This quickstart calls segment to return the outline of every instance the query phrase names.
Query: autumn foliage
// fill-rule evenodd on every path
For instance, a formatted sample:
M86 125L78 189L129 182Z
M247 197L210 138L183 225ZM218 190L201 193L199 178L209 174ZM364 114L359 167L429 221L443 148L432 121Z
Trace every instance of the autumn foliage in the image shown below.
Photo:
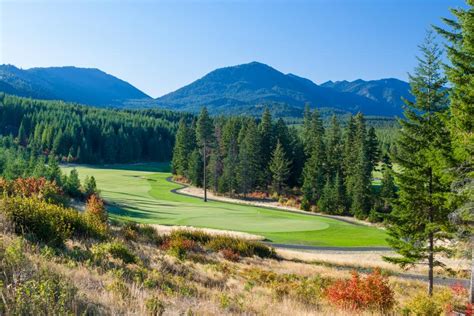
M97 217L101 222L106 223L108 218L107 212L105 208L104 202L98 195L94 194L92 194L88 199L86 205L86 213L93 216Z
M394 293L388 282L387 277L382 276L379 270L376 270L365 277L361 277L357 272L353 272L350 280L339 280L333 283L326 291L326 296L331 303L341 308L354 311L367 310L371 310L381 312L385 312L391 309L395 305Z
M18 178L14 180L7 180L0 177L0 193L7 196L16 196L25 198L32 197L54 204L65 204L65 199L61 188L54 182L49 181L44 178L36 178L31 177L27 178Z

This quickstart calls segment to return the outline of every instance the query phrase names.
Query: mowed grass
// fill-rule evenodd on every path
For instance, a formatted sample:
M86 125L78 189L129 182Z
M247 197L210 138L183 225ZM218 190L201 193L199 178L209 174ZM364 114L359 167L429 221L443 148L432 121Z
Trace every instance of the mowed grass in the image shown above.
M82 179L86 176L94 176L103 197L108 202L110 216L115 219L169 225L182 225L247 232L264 236L269 240L276 243L297 244L321 246L353 247L368 246L386 246L386 235L384 231L376 228L352 224L325 217L292 213L258 207L213 201L205 202L198 198L180 195L170 191L181 186L165 180L171 176L165 164L140 164L136 165L87 166L75 166ZM73 167L62 167L67 173Z

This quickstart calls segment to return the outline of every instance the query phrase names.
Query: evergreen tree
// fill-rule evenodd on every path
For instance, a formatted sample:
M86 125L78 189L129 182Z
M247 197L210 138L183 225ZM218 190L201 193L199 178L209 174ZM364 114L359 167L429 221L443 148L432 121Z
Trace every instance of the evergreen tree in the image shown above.
M370 163L369 168L371 171L375 169L376 169L378 163L380 159L380 155L379 142L374 127L370 127L370 128L367 134L367 148L368 158Z
M213 124L206 107L203 107L199 115L196 128L196 137L198 144L201 149L202 153L203 167L203 178L202 183L204 190L204 202L207 202L207 185L208 187L207 178L207 161L213 141L214 128Z
M24 125L23 121L22 119L18 132L18 141L20 145L25 146L27 145L27 136Z
M274 127L273 129L272 118L269 110L266 106L260 123L257 130L259 131L261 146L260 144L261 152L261 165L262 185L265 189L271 183L272 179L272 175L269 169L269 164L273 150L274 150L275 142Z
M474 303L474 118L474 11L474 1L467 0L467 9L451 9L455 19L443 19L449 29L434 28L450 42L447 47L448 57L451 63L445 67L450 85L450 95L451 115L448 123L454 148L455 166L451 171L455 178L452 184L452 188L459 207L449 216L458 228L458 235L461 239L465 239L471 242L472 262L470 294L470 303Z
M70 172L69 176L68 176L65 184L64 184L66 192L72 197L76 197L76 198L81 196L81 190L80 192L81 185L78 173L76 169L75 168L70 171Z
M188 167L188 177L192 184L199 187L202 186L203 176L203 160L200 152L198 149L194 149L189 158Z
M243 127L239 136L242 140L241 141L239 153L239 162L237 178L241 192L245 195L254 189L259 175L260 159L260 151L259 149L260 143L258 130L254 120L249 120Z
M286 159L285 152L279 140L274 151L273 151L271 160L269 165L269 169L272 174L272 180L273 178L272 184L278 195L280 195L282 191L283 186L285 185L289 175L290 169L290 165L291 165L290 161Z
M343 160L343 153L342 134L339 123L335 115L333 115L331 119L330 126L327 132L327 167L328 177L332 180L334 179L337 173L342 173Z
M179 123L178 128L176 135L175 144L173 151L172 166L173 171L176 175L185 176L188 168L188 160L190 155L194 148L194 142L193 140L195 136L192 133L191 129L187 126L185 118L182 118Z
M311 136L308 140L307 149L311 149L310 156L304 165L303 174L303 184L302 189L303 195L302 204L302 208L306 210L310 209L311 205L315 205L322 193L326 180L325 167L326 159L325 155L324 132L322 121L317 110L312 113L311 125L310 130L306 132Z
M96 194L98 193L97 188L96 181L94 177L95 176L88 177L87 175L84 181L84 193L86 197L88 197L94 194Z
M401 167L401 172L396 174L399 191L399 198L389 219L388 224L389 242L392 247L402 257L390 257L386 259L392 262L405 266L427 261L429 282L428 293L432 296L433 288L433 268L440 264L435 256L448 250L442 243L448 238L451 228L448 218L450 211L446 202L449 191L449 180L445 175L445 166L440 166L439 161L449 155L451 150L449 136L447 129L442 119L442 115L447 111L447 92L445 88L446 80L441 73L441 53L431 33L420 47L422 55L414 74L410 76L411 93L416 97L415 103L406 101L405 120L399 121L402 127L397 145L398 151L394 161Z
M61 179L62 173L57 160L54 156L51 155L48 159L48 164L47 179L50 181L55 182L58 186L62 186L62 182Z
M224 157L223 152L224 149L222 135L222 128L220 124L216 124L215 129L215 146L212 151L210 155L209 162L209 175L210 173L209 181L210 187L211 185L216 193L219 189L219 182L221 177L223 173L223 161Z
M379 196L381 201L381 204L379 208L379 211L386 214L390 213L392 209L392 204L394 200L397 196L397 190L391 168L388 164L384 164L382 168L383 177L382 177Z

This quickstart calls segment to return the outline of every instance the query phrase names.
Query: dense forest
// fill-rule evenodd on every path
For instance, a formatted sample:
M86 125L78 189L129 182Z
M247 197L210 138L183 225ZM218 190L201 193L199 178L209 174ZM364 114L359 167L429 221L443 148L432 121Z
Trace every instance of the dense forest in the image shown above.
M269 109L265 110L260 121L248 117L210 118L206 108L203 109L197 120L192 122L181 120L177 133L172 164L174 173L188 180L195 185L208 187L217 192L231 195L240 194L244 196L255 191L301 196L301 207L306 210L320 211L328 213L354 215L360 218L366 218L371 214L371 219L376 220L380 217L379 213L389 211L388 200L394 197L395 193L390 161L387 154L383 154L374 127L368 128L362 113L349 118L344 127L334 115L326 128L318 110L311 111L307 106L302 128L289 127L282 119L273 122ZM379 168L384 172L380 187L376 188L372 187L372 172Z
M101 109L55 101L41 101L0 94L0 134L2 138L3 147L23 147L35 155L55 156L61 161L84 163L122 163L140 161L170 161L178 121L182 117L189 119L190 115L170 111L152 110L141 111Z

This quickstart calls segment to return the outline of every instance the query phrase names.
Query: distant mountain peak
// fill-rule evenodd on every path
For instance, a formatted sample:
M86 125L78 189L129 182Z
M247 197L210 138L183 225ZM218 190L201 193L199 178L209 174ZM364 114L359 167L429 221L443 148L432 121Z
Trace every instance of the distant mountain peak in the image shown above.
M249 63L216 69L190 84L157 99L155 104L169 109L196 112L205 104L212 114L243 114L258 115L263 105L267 105L271 108L278 109L280 115L292 115L301 116L304 105L308 103L315 107L331 108L354 113L360 111L372 115L397 115L401 113L401 100L398 104L395 98L384 99L384 92L380 98L376 94L345 91L341 86L360 86L366 83L361 78L353 82L345 81L333 82L329 81L319 86L310 80L291 73L285 74L270 66L260 62L254 61Z
M117 78L96 68L81 68L73 66L47 67L38 67L27 69L20 69L12 65L0 65L0 91L16 94L20 96L42 99L55 99L98 106L121 106L125 100L132 99L151 99L150 97L127 82Z

